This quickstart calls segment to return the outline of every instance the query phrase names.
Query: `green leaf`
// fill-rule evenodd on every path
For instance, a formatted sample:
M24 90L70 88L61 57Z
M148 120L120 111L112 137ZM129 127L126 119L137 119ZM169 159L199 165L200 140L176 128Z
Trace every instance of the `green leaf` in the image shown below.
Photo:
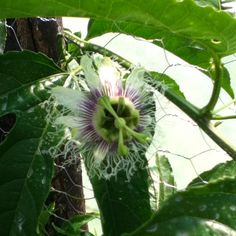
M89 31L88 38L100 35L107 32L115 32L119 31L125 33L137 35L145 38L152 39L160 39L154 41L155 44L173 53L186 61L203 69L206 70L209 68L209 63L211 59L211 55L208 50L204 47L204 42L199 42L203 40L196 39L192 37L187 37L178 32L177 33L172 30L168 31L159 29L155 31L154 30L145 28L146 29L141 28L132 22L128 23L124 29L119 23L114 23L113 21L103 20L92 20L89 25ZM229 74L225 68L224 69L222 88L234 99L234 93L232 88L230 84L230 78ZM201 28L199 26L199 19L195 19L188 14L187 20L192 21L192 31L201 31ZM219 8L219 1L212 0L214 1L207 1L207 5L213 5L217 8ZM203 22L205 19L205 24L209 24L215 25L215 22L208 23L210 22L202 15ZM217 39L220 35L215 35L213 39ZM221 28L225 28L227 25L222 24ZM190 11L194 13L194 8ZM177 22L181 25L181 20ZM184 13L179 12L180 16ZM165 14L169 15L169 12Z
M51 203L49 206L45 207L44 208L41 212L39 217L37 231L37 235L41 236L45 236L44 235L46 231L45 227L46 227L47 224L52 213L54 212L55 208L55 203Z
M58 73L62 72L52 61L42 54L37 54L29 51L25 51L20 53L12 52L0 56L0 116L7 113L22 110L20 111L26 110L34 106L49 97L50 89L56 83L60 83L60 81L68 75ZM49 76L54 74L59 74L49 78L45 78Z
M16 0L13 5L11 1L5 1L1 3L1 9L0 18L20 17L39 16L73 16L88 17L102 21L95 28L99 34L110 31L115 32L122 32L150 39L158 38L163 40L163 36L166 32L179 37L179 40L190 39L202 48L202 45L215 51L222 56L233 54L236 50L236 20L231 16L224 12L216 11L211 7L201 7L191 0L180 1L172 0L159 1L151 0L147 2L132 0L127 1L123 0L95 0L91 1L83 0L79 1L75 0L69 0L51 1L43 0L39 2L27 0ZM96 35L91 33L92 29L90 29L90 35Z
M213 220L217 222L226 225L221 229L229 230L228 226L234 230L236 229L236 218L235 214L236 208L236 183L235 179L228 179L221 180L207 185L193 188L191 188L186 191L177 193L170 198L165 202L157 213L153 216L151 220L147 222L131 235L150 235L145 233L149 230L150 231L154 226L160 224L164 226L168 221L177 219L177 221L183 217L196 217L203 220ZM236 231L232 231L233 235L235 235ZM169 226L166 225L166 231ZM196 235L201 235L200 233ZM214 224L213 229L214 231Z
M231 85L231 82L230 75L228 71L224 66L223 68L222 83L222 87L228 94L233 100L235 97L234 91Z
M157 170L158 170L160 182L159 187L159 194L158 192L159 198L159 203L161 204L172 195L176 192L176 186L173 174L172 168L169 162L167 157L163 156L157 156L156 159Z
M166 33L164 37L162 36L162 41L156 41L155 44L171 51L186 61L201 68L204 73L209 77L209 72L206 70L209 68L209 64L211 57L209 53L190 39L183 39L169 33ZM171 79L167 76L163 74L163 75L156 73L155 77L161 82L161 81L175 91L180 96L184 97L183 93L180 91L179 87L175 81ZM223 67L222 84L222 88L228 93L231 98L234 98L234 92L231 86L230 75L226 68ZM104 24L101 25L104 27Z
M93 234L89 232L85 232L83 235L84 236L96 236L94 235Z
M0 20L0 54L3 54L5 46L6 36L6 31L5 22L4 20Z
M157 45L163 47L168 50L172 52L189 63L193 64L202 69L202 72L209 76L209 63L211 59L211 55L205 50L190 39L181 39L177 36L166 34L162 40L160 43L160 41L155 43ZM228 71L225 67L223 67L222 84L222 88L228 93L231 98L234 98L234 92L231 86L230 75ZM213 78L210 75L211 79Z
M220 179L229 178L235 178L236 176L236 162L233 160L229 161L225 162L227 163L221 163L217 165L212 169L203 173L198 177L191 182L188 186L189 187L191 187L201 185L205 185L206 182L209 182L216 181Z
M139 167L139 165L137 165L136 169L130 180L127 180L127 174L125 170L118 173L116 177L113 177L108 180L100 179L96 176L90 179L93 186L94 192L100 211L103 230L104 235L109 236L119 236L125 232L131 232L151 217L151 209L150 204L148 186L149 188L149 178L147 170Z
M55 230L59 233L63 235L72 236L79 236L82 234L80 233L85 231L81 230L81 226L82 226L92 220L98 218L98 214L94 213L90 213L90 214L81 215L77 215L73 217L68 221L63 224L61 228L58 227L54 225Z
M44 102L49 96L48 89L61 84L64 78L59 76L47 77L61 71L51 60L41 54L27 52L17 53L15 52L0 56L0 116L10 112L16 113L16 122L10 133L0 146L0 235L7 235L11 236L20 235L36 235L36 230L38 223L38 218L40 214L45 200L48 194L53 173L53 161L51 155L49 155L49 148L54 146L61 138L62 132L56 132L55 127L51 126L48 117L54 113L53 106L48 108Z
M66 231L63 229L62 229L54 224L53 222L52 225L56 232L60 235L60 234L63 235L67 235L68 236Z
M184 38L181 36L172 32L162 32L159 36L160 40L156 40L155 43L156 45L164 48L164 49L169 51L191 64L196 65L201 68L206 69L208 69L211 56L203 47L202 45L199 45L199 43L190 38Z
M232 235L230 236L236 235L236 231L229 227L220 223L216 222L212 220L203 219L195 217L184 216L182 217L174 218L166 221L152 224L148 225L148 227L141 231L138 231L132 234L126 234L122 236L161 236L165 235L166 236L170 236L177 235L182 236L186 235L191 236L221 236Z
M168 76L164 74L161 74L157 72L149 72L148 75L150 75L151 81L152 79L153 87L155 87L156 88L161 86L163 89L163 93L165 93L164 87L165 88L166 86L166 89L170 90L180 97L185 98L185 97L181 90L180 89L178 84L172 79Z
M93 0L92 4L84 0L80 1L79 8L75 0L68 1L61 0L59 4L53 1L33 2L28 0L20 1L14 1L14 7L6 1L0 5L3 10L0 14L0 18L9 17L22 17L43 15L46 16L61 15L91 17L93 20L89 28L89 37L93 37L108 32L120 32L138 36L148 39L161 39L154 42L192 64L199 66L204 69L208 69L211 56L209 51L216 51L220 56L224 56L232 54L236 51L236 20L226 13L214 10L212 7L200 7L191 0L179 1L174 0L158 1L153 0L146 3L142 2L137 5L135 0L129 1L107 0L103 1ZM223 82L223 87L233 98L232 89L228 83ZM210 0L207 5L219 5L218 1ZM225 82L230 81L227 76ZM46 4L47 8L42 7Z
M236 31L228 25L232 25L236 24L236 20L228 14L224 12L216 11L211 7L200 7L190 0L180 1L171 0L169 1L150 2L141 4L135 6L131 14L128 14L129 17L121 16L120 20L108 19L110 18L94 20L89 29L89 38L100 35L107 32L120 32L138 36L148 39L160 39L159 44L166 49L180 56L181 55L174 52L180 50L182 55L187 55L190 49L193 56L192 60L196 60L194 56L197 56L197 60L201 59L203 63L209 62L205 47L210 48L222 56L232 54L235 49L235 39L231 41L232 40L228 37L232 32L227 31L230 29ZM231 43L233 51L227 50L227 41ZM136 17L139 16L143 23L141 27ZM128 12L128 8L126 6L118 8L120 12L125 8ZM133 5L130 2L130 7Z
M200 40L195 38L191 36L181 35L183 34L175 31L176 30L156 29L158 30L149 29L149 25L146 25L144 29L133 22L129 22L123 27L122 23L115 23L112 21L105 19L99 20L92 20L89 25L89 38L100 35L107 32L115 32L119 31L125 33L137 35L145 38L152 39L160 39L154 41L155 44L162 47L180 57L186 61L203 69L206 70L209 68L209 64L211 57L209 51L204 48L205 43L203 41L204 37L202 35ZM194 31L202 31L203 29L199 21L202 21L202 24L215 26L215 21L208 21L211 19L207 19L202 15L201 19L196 19L194 15L196 14L200 16L199 12L192 6L192 10L186 10L188 13L187 19L192 22L192 26L188 26L188 29ZM224 70L222 87L233 99L234 97L233 89L230 84L230 77L225 68ZM205 6L209 5L213 6L218 9L220 8L219 1L214 0L210 1L197 1ZM217 39L221 35L216 33L212 39L211 44L215 44L213 39ZM175 26L178 24L182 25L182 21L178 19L177 24L173 25ZM225 29L228 25L223 25L223 21L220 27ZM177 10L173 5L174 10L177 16L178 14ZM162 14L170 15L170 11ZM179 12L179 16L183 16L184 13ZM222 15L222 20L224 19L224 15L221 11ZM183 25L183 29L187 26ZM212 33L212 30L207 33ZM212 14L208 12L207 14ZM162 3L165 5L165 2Z

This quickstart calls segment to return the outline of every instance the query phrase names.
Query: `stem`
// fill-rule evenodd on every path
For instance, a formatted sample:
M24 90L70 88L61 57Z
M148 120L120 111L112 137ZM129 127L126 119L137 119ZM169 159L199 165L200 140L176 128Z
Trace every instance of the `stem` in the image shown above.
M220 61L217 55L213 52L210 53L213 55L213 61L215 68L215 80L212 95L207 105L202 109L198 108L189 102L185 99L179 96L170 89L168 88L163 88L161 84L158 85L156 89L160 92L168 99L178 107L191 118L195 121L200 128L214 141L226 152L236 161L236 148L231 144L224 140L213 125L210 124L211 115L209 116L210 111L212 111L216 104L219 97L221 86L221 78L222 74ZM131 63L120 56L107 49L82 40L76 36L69 32L65 31L64 35L80 47L84 48L87 50L91 50L98 53L114 58L115 55L117 61L125 68L128 69L132 67ZM151 80L149 85L153 86L153 82ZM163 90L165 93L163 94Z
M214 120L223 120L232 119L236 119L236 115L233 115L229 116L212 116L211 119Z
M222 10L222 6L221 8L222 4L222 1L220 0L218 0L218 6L220 11Z
M226 152L232 157L232 159L236 160L236 149L233 145L226 141L224 139L217 131L215 127L211 124L209 118L200 116L200 109L197 108L193 105L184 99L178 96L170 90L169 89L165 92L164 96L166 97L173 103L177 106L191 118L195 121L200 128L214 141ZM159 88L160 92L161 92L162 88Z
M236 99L233 99L233 100L226 104L220 108L212 112L213 116L214 115L221 111L225 109L231 105L236 102Z
M147 137L148 136L142 133L139 133L133 130L127 126L125 126L125 128L127 132L141 143L143 143L143 144L147 142L149 138Z
M123 129L120 129L119 132L118 148L118 151L119 155L126 156L128 153L128 149L126 145L124 143L123 133Z
M214 78L214 84L212 94L210 99L208 103L205 107L201 109L201 116L209 115L214 108L219 98L221 88L222 84L222 68L220 60L217 54L212 51L210 51L211 55L212 55L213 59Z
M115 60L118 60L120 65L121 65L126 68L129 69L132 65L129 61L117 54L101 46L90 43L87 41L83 40L75 35L68 31L63 31L65 37L69 39L73 43L79 46L80 48L88 50L92 50L98 52L103 55L110 57L111 57Z

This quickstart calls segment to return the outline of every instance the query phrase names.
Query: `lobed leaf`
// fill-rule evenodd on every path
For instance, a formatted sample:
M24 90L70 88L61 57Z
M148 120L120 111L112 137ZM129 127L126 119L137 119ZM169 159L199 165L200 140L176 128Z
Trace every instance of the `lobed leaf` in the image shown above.
M187 191L177 193L164 203L158 212L153 216L151 220L147 222L137 230L129 235L156 235L156 234L152 234L152 229L156 227L156 231L159 236L158 225L162 228L163 232L168 232L168 229L176 231L178 227L173 224L173 227L168 227L168 223L172 222L180 226L180 229L187 230L188 233L197 233L189 235L209 235L207 234L201 233L204 225L210 228L213 233L216 229L216 235L224 235L223 232L227 235L236 235L236 219L235 215L236 207L235 203L236 201L236 183L235 178L229 178L211 183L207 185L188 189ZM189 227L182 225L183 221L185 222L189 221ZM217 225L222 226L218 232L217 230ZM197 231L195 231L196 225L197 227ZM209 223L214 221L214 224Z
M220 34L229 26L224 24L225 12L218 12L218 16L223 18L218 32L214 32L215 36L210 39L211 43L205 42L205 38L209 37L213 33L216 22L218 21L217 18L207 19L203 14L211 15L215 10L205 6L213 6L217 9L219 9L219 1L211 0L213 1L196 1L201 5L203 4L202 12L189 3L187 7L187 1L183 1L186 5L186 13L183 12L184 8L179 11L181 9L176 9L176 6L172 6L176 14L171 18L171 13L165 9L161 14L161 16L168 15L169 21L167 25L169 30L162 28L155 29L146 23L141 28L136 21L128 22L127 23L105 19L98 19L90 21L88 34L88 38L94 37L109 32L120 32L138 36L148 39L155 39L153 43L173 53L186 61L203 69L203 71L208 70L212 56L212 50L218 52L213 44L218 44L219 47L222 43ZM234 93L230 81L230 76L226 68L223 68L224 72L223 75L222 88L234 99ZM206 34L199 39L194 37L195 31L203 32L206 25L213 26ZM173 25L171 21L174 21L174 28L178 26L184 31L187 27L190 32L188 36L178 31L170 29ZM185 16L190 25L186 26L183 20ZM157 18L157 23L162 24L162 19ZM177 16L184 16L179 19L173 20ZM219 56L224 56L224 52L223 54L219 52ZM236 21L232 16L232 21L236 22ZM167 5L164 1L162 5ZM175 5L178 5L177 1ZM143 21L147 23L147 20ZM230 55L230 53L225 55Z
M168 33L177 36L181 39L191 39L191 42L196 42L200 47L202 45L213 50L222 56L233 54L236 50L236 35L235 37L236 20L227 13L218 11L211 7L201 7L191 0L178 1L176 0L169 0L161 1L151 0L147 2L132 0L128 1L122 0L94 0L90 1L82 0L78 2L77 0L69 0L51 1L43 0L39 2L27 0L16 0L13 5L11 1L5 1L1 3L1 9L0 18L20 17L39 16L37 15L48 16L73 16L88 17L103 21L97 24L95 20L93 26L97 33L101 34L105 32L121 32L143 37L147 39L154 38L163 39L163 34ZM96 34L92 32L92 28L90 28L90 36L95 36Z
M227 37L233 32L229 32L229 28L235 31L235 27L232 27L236 22L234 18L227 13L214 10L212 7L200 7L190 0L180 1L171 0L169 1L151 1L134 5L132 1L122 7L117 5L117 9L110 11L117 16L117 11L121 11L121 17L117 19L106 17L106 19L98 19L93 21L89 28L89 37L97 36L107 32L120 32L138 36L148 39L160 39L159 43L166 49L176 54L175 51L182 50L182 54L188 55L189 48L194 55L193 59L194 61L197 52L203 62L209 62L207 52L203 52L207 47L213 50L222 56L232 54L235 49L235 39ZM227 45L234 50L230 52L227 48ZM128 8L131 12L131 6L133 6L132 13L128 13ZM124 8L127 13L125 17L123 13ZM138 15L141 19L136 19ZM140 21L142 21L142 25L140 25Z
M37 15L50 16L70 16L89 17L93 19L92 23L90 24L88 37L92 37L100 35L107 32L119 32L142 37L148 39L155 39L156 44L161 46L190 63L199 66L204 69L208 68L211 57L211 53L216 53L221 57L232 54L236 52L236 20L230 15L222 11L218 11L214 8L219 8L219 2L214 0L208 1L196 1L202 5L202 2L205 7L200 6L192 0L179 1L175 0L158 1L152 0L147 2L132 0L128 1L112 0L114 1L106 0L101 1L97 0L90 1L82 0L78 2L75 0L65 1L67 0L53 1L43 0L39 2L35 2L27 0L18 0L14 2L14 7L8 0L1 4L0 18L39 16ZM234 95L230 83L229 75L226 72L224 76L223 88L233 99ZM47 8L43 7L47 4Z

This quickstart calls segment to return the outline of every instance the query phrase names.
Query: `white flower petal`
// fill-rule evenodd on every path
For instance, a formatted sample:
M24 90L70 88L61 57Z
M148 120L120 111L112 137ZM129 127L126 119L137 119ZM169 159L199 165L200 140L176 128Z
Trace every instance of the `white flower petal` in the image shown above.
M84 101L85 97L84 93L80 91L62 87L55 87L57 88L53 88L51 92L53 96L55 96L56 99L58 103L70 109L71 111L76 113L78 110L78 108L82 101Z
M136 68L133 70L132 71L128 77L126 81L126 88L130 88L128 87L135 88L142 88L144 84L144 77L145 69L141 67L137 68Z
M58 117L56 120L56 124L62 124L67 127L72 128L78 128L79 125L78 122L77 118L73 116L60 116L62 117Z
M105 143L101 143L96 149L94 152L94 162L95 160L96 164L100 164L104 159L106 156L109 150L109 145Z
M96 89L101 89L101 85L98 74L95 71L93 64L93 60L89 57L87 55L83 55L81 59L81 65L83 69L88 87L93 90Z
M98 64L98 72L101 83L106 92L108 92L108 95L112 96L116 96L118 95L120 90L121 90L122 82L120 76L121 76L120 73L114 63L110 58L104 57L106 58L103 58L100 64L99 66Z

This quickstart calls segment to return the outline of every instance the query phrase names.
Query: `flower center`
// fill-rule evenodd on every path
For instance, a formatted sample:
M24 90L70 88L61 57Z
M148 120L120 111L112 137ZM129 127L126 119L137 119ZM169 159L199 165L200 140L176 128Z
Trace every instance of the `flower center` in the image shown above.
M93 120L94 125L97 132L102 138L108 142L118 142L118 153L121 155L128 155L128 149L125 143L133 138L137 139L139 142L144 143L147 141L147 137L145 134L139 133L135 130L139 122L140 117L139 112L129 100L123 97L111 98L107 96L104 96L99 99L96 111L94 115Z

